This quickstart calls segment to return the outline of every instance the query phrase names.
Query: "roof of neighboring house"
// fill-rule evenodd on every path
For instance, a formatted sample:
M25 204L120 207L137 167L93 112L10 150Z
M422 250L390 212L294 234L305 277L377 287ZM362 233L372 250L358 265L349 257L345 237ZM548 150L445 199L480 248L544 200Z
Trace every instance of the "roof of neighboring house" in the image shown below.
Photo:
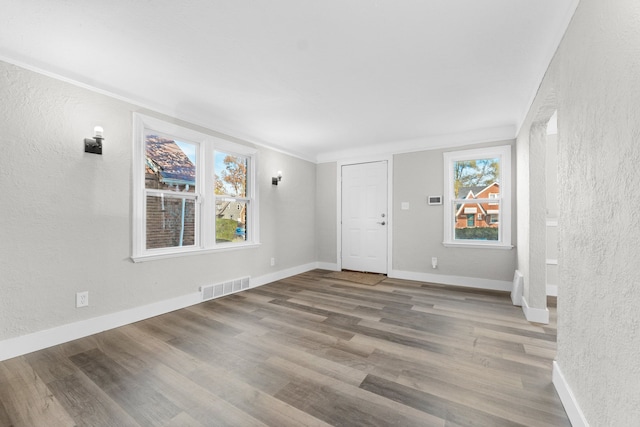
M479 186L459 187L458 198L468 198L470 191L475 199L478 194L482 192L492 186L497 186L498 188L500 184L496 182L487 185Z
M147 167L153 169L160 168L153 171L161 175L163 182L170 184L195 185L195 180L196 172L195 167L191 161L177 144L174 140L154 135L147 135L146 140L146 145Z
M476 195L487 187L488 186L472 186L468 187L460 187L459 190L458 194L458 198L467 198L469 197L469 193L472 193L472 198L475 198Z
M499 192L499 188L500 184L498 182L494 182L485 187L480 191L479 192L475 192L474 194L476 198L488 198L488 196L479 197L480 194L484 192L487 192L487 194L493 194L489 191L492 187L496 187L498 190Z
M488 185L483 186L479 186L461 187L459 190L459 198L463 198L471 200L476 199L478 194L479 194L493 186L499 187L499 183L495 182ZM460 215L463 211L464 206L471 204L471 205L476 204L480 209L482 214L486 214L485 210L481 203L471 202L466 203L461 203L457 204L456 209L456 216ZM482 197L484 199L488 197Z

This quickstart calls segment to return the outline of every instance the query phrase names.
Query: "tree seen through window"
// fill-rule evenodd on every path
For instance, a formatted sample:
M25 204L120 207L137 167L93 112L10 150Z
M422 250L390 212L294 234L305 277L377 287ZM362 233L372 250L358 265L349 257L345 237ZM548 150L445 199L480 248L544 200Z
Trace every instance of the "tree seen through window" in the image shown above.
M247 197L247 180L248 158L216 151L214 171L215 177L216 213L216 239L217 243L244 241L247 237L247 205L249 201Z

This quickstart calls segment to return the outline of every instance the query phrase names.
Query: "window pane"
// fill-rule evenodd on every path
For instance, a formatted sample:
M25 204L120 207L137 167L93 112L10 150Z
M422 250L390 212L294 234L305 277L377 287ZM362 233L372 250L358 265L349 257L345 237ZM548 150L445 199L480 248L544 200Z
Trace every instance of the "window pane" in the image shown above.
M196 192L196 163L197 144L178 141L153 134L146 134L145 139L145 188L158 189L169 189L183 191Z
M479 193L492 184L500 182L500 169L499 158L490 158L488 159L477 159L456 161L453 163L454 185L454 198L468 198L469 193L473 193L475 199ZM483 195L483 198L488 198L488 195Z
M454 240L478 240L497 241L499 237L499 218L500 168L500 158L486 158L482 159L461 160L453 162L454 188L454 197L460 199L455 203ZM475 199L492 199L491 203L485 202L471 202Z
M248 160L246 157L234 155L222 152L215 152L215 164L214 168L215 178L215 195L225 195L239 197L247 197L247 178Z
M454 205L454 211L456 215L454 219L454 240L476 240L495 241L499 240L499 202L485 203L472 203L465 200L458 200Z
M247 232L246 227L247 221L247 210L248 202L232 199L221 198L216 200L216 242L218 243L246 241Z
M147 195L146 200L146 248L151 249L172 247L191 246L195 245L195 200L176 197L171 197L169 192L169 195Z

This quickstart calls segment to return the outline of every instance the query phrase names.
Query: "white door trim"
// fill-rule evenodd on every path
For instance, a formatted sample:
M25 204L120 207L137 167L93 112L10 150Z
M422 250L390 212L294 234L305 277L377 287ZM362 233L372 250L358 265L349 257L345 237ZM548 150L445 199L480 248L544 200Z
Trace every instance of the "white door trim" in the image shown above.
M367 157L341 161L337 161L336 173L337 215L337 233L336 237L337 253L337 271L342 270L342 258L341 254L342 248L342 171L342 166L384 161L387 161L387 216L388 220L387 235L387 275L392 271L393 262L392 258L393 250L393 203L392 192L393 184L393 155L388 155L384 156Z

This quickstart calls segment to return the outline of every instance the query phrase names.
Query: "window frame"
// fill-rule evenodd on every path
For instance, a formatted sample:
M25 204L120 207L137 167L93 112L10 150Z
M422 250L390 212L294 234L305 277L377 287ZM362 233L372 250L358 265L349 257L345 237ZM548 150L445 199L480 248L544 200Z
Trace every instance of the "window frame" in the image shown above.
M257 149L239 144L206 134L172 123L138 113L133 114L133 168L132 191L133 198L132 239L132 260L136 262L180 256L246 248L259 246L259 220L258 187L256 182L257 170ZM173 139L197 145L196 168L196 192L187 194L196 201L194 245L150 249L146 249L146 196L150 189L145 188L145 170L146 146L145 136L148 130ZM214 169L215 160L214 155L215 151L231 152L248 159L246 197L241 199L248 201L246 231L246 240L241 242L216 243L215 203L216 197L214 193L215 184Z
M444 213L444 231L443 246L450 247L512 249L511 239L512 231L511 217L512 207L512 199L511 195L512 181L511 163L512 159L512 145L507 145L490 147L455 151L443 153L444 167L444 195L443 199ZM491 159L498 158L500 165L500 176L499 180L500 190L497 196L478 199L473 199L473 204L481 205L487 203L499 205L499 239L494 241L482 240L455 239L456 212L455 204L462 203L470 203L468 199L454 198L454 163L458 161L481 159Z

